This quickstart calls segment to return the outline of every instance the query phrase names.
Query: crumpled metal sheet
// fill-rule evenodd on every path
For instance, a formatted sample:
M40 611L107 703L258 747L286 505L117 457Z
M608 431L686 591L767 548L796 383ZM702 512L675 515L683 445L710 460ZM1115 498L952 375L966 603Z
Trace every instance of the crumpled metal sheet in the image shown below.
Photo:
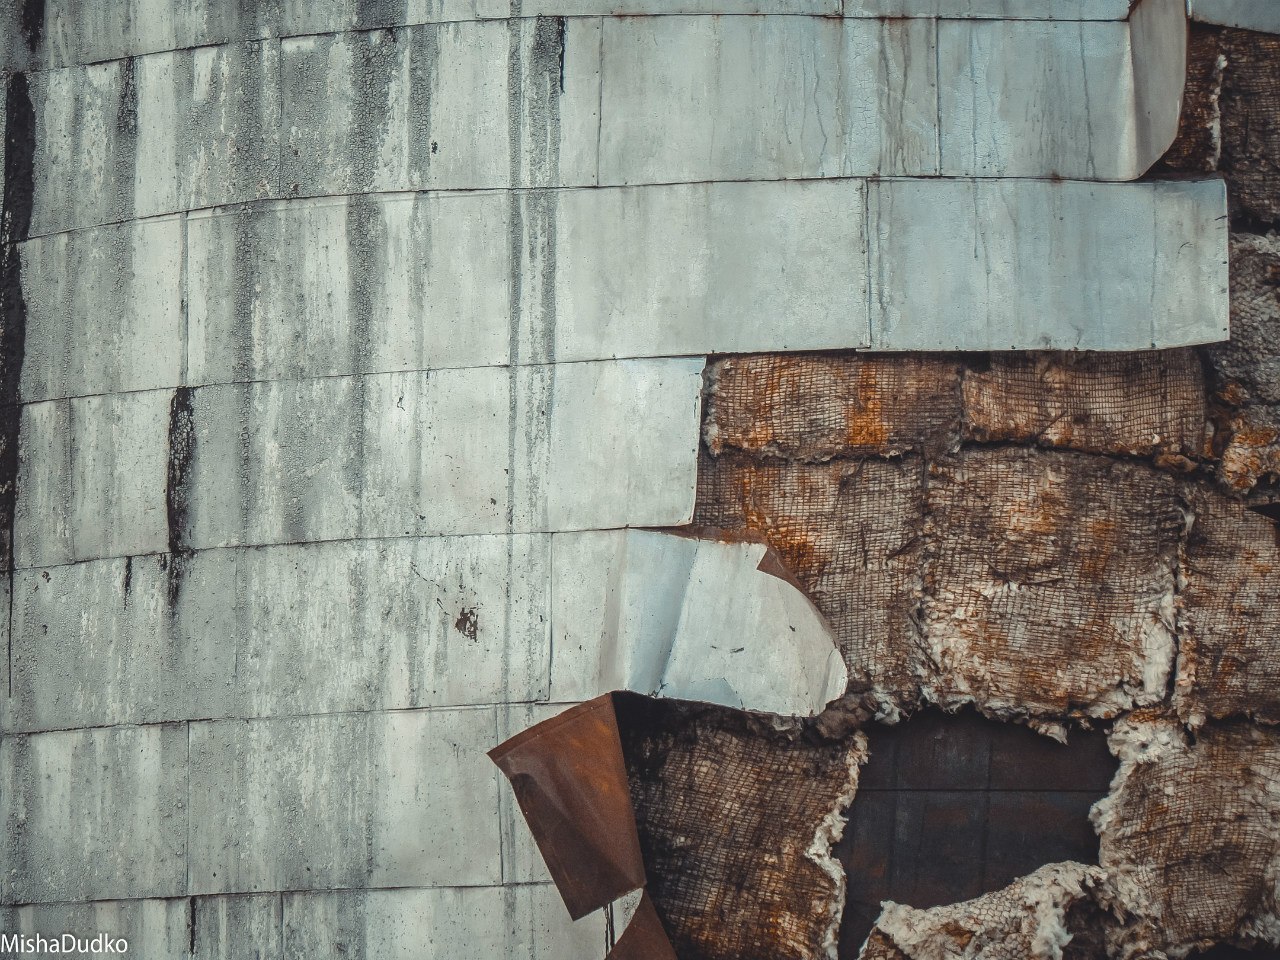
M1107 873L1112 908L1122 915L1123 923L1108 926L1107 954L1117 960L1166 954L1179 958L1196 948L1219 944L1248 947L1261 943L1280 946L1280 731L1247 723L1209 724L1191 741L1173 718L1136 714L1115 724L1108 743L1122 763L1107 797L1095 805L1091 816L1100 837L1100 865Z
M574 701L617 690L719 704L723 706L791 716L812 716L845 691L848 675L828 624L774 551L761 541L710 530L679 532L616 530L557 535L554 539L552 702Z
M924 909L887 902L860 955L861 960L1062 960L1066 957L1093 957L1083 941L1091 940L1085 928L1086 917L1094 912L1093 892L1106 878L1101 868L1071 862L1046 865L1002 889L961 903Z
M646 890L642 895L636 910L623 934L606 956L606 960L677 960L677 956L649 895Z
M554 578L554 622L562 625L553 642L552 699L559 701L595 697L514 736L489 753L509 780L539 849L573 919L578 919L645 885L646 878L611 690L627 690L784 715L813 715L846 690L847 674L829 627L785 565L766 544L745 538L621 530L558 535L553 542L554 568L573 574ZM850 783L824 821L811 853L823 874L840 882L804 904L805 915L821 902L824 934L834 948L844 876L828 849L842 828L841 810L851 801L861 753L843 766ZM647 943L665 941L661 924L642 910L618 945L633 953ZM756 807L761 816L771 809L766 802Z

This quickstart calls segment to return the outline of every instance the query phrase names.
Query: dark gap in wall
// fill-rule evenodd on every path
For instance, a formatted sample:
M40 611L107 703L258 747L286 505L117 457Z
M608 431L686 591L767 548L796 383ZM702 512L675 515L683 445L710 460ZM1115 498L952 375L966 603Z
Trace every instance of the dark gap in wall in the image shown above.
M1117 767L1101 731L1072 731L1066 746L1020 726L993 721L968 711L953 716L930 708L895 726L867 725L870 759L863 769L843 840L834 851L848 874L848 891L840 939L840 958L856 958L886 899L922 908L966 900L1000 888L1046 864L1070 860L1096 864L1099 844L1088 818L1089 807L1106 794Z

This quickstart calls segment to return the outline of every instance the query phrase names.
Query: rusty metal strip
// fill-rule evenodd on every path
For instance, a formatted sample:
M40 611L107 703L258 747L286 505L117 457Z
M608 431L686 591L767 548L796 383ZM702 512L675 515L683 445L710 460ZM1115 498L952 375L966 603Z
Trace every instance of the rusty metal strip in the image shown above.
M619 732L613 692L571 708L516 735L488 753L507 776L543 858L572 918L577 920L635 890L644 888L647 882ZM677 960L674 948L646 890L625 932L609 952L605 960Z
M574 921L645 885L646 879L612 696L606 694L569 709L514 736L488 753L509 780L546 865Z

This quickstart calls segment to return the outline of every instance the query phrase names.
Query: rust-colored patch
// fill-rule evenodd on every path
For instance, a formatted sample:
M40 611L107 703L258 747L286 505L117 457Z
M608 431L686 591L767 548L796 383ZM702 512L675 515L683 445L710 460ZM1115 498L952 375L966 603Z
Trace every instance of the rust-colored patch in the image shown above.
M722 359L712 365L704 433L709 449L716 454L735 449L773 457L818 462L848 456L893 456L920 449L941 450L954 445L959 433L959 368L955 362L937 357L836 355L762 355Z
M963 382L965 437L980 441L1013 441L1096 452L1149 456L1172 453L1194 458L1203 452L1206 429L1205 391L1201 366L1192 350L1171 350L1138 354L1077 354L1057 353L993 355L987 370L967 370Z
M1176 726L1158 721L1120 724L1112 739L1124 761L1110 796L1094 809L1101 839L1100 864L1113 873L1113 895L1127 921L1109 932L1111 956L1148 956L1160 951L1180 956L1191 946L1221 943L1251 946L1255 935L1275 926L1274 869L1280 854L1280 791L1280 733L1243 722L1205 726L1193 744L1183 741Z

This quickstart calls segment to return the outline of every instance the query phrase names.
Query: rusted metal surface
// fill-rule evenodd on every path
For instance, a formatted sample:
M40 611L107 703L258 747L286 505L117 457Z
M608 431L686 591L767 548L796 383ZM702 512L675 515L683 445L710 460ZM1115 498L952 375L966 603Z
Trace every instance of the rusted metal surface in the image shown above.
M607 694L574 707L507 740L489 754L509 780L544 859L572 917L578 919L645 885L645 871L636 829L612 695Z

